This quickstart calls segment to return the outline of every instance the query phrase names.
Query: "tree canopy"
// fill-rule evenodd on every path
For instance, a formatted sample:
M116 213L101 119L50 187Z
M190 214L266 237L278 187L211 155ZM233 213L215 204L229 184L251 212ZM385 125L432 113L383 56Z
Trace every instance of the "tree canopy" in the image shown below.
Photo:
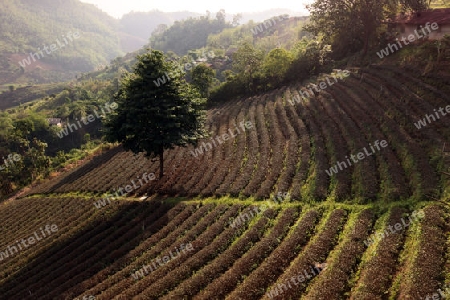
M206 118L204 107L207 99L201 97L198 91L187 83L179 72L175 72L177 68L174 63L166 59L161 51L152 50L139 57L133 73L129 73L123 78L120 88L115 97L118 108L105 125L107 140L113 142L118 141L122 143L125 149L130 150L136 153L143 152L148 156L160 156L160 179L163 175L163 153L165 149L170 149L176 146L185 146L189 144L196 144L197 140L206 136L204 125ZM171 74L166 83L158 86L153 83L160 78L164 78Z
M316 0L314 3L308 6L311 14L311 23L306 28L315 35L323 36L325 42L331 45L336 58L341 58L363 49L365 55L372 44L378 43L380 36L378 33L383 22L386 18L391 17L401 11L418 11L429 8L430 4L429 0L382 0L378 1L366 0Z
M214 76L215 78L215 73L213 69L209 67L205 64L199 64L193 69L192 74L192 84L198 89L202 96L202 97L206 98L209 97L209 90L213 82Z
M216 14L216 19L211 19L209 15L196 18L191 18L181 21L177 21L170 27L165 30L158 31L153 33L151 39L151 44L152 48L167 52L169 50L174 52L178 55L182 55L193 49L197 49L205 46L210 35L219 33L226 28L232 27L231 23L225 21L225 12L222 10Z

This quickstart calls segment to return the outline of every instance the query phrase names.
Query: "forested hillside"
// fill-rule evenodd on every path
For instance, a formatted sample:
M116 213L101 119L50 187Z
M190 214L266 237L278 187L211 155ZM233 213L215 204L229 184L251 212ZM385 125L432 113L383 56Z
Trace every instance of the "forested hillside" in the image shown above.
M212 34L220 33L223 29L231 27L230 23L226 22L224 10L217 13L216 18L211 18L208 16L204 16L197 18L192 18L182 22L175 22L170 28L164 29L164 27L151 38L151 46L156 49L166 51L172 51L179 55L184 55L190 50L205 47L209 35Z
M73 79L77 73L93 70L98 64L105 64L111 59L122 54L117 36L118 25L115 20L92 5L85 4L75 0L64 1L46 0L31 1L25 0L16 1L6 0L0 3L0 61L2 67L0 73L0 84L39 83ZM77 33L79 37L72 37ZM30 53L36 54L32 58ZM51 44L56 45L50 49Z

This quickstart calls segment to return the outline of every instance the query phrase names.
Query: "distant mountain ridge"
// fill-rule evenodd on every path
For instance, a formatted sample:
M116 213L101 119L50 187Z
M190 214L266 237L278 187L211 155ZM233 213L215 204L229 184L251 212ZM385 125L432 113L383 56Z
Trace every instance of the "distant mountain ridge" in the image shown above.
M202 14L191 12L165 12L154 10L155 11L143 12L131 12L126 14L119 20L121 32L122 31L127 34L141 38L147 41L150 37L153 31L161 24L172 25L176 21L178 21L192 17L198 17Z
M73 79L75 74L92 70L98 64L107 62L111 59L123 54L117 34L119 27L117 21L92 5L82 3L77 0L2 0L0 5L0 63L3 67L0 71L0 84L18 83L28 84L58 81ZM79 38L66 42L60 42L72 33L79 33ZM28 58L32 58L29 64L24 64L22 60ZM48 50L53 45L52 51Z
M299 16L308 16L309 14L307 10L301 12L295 11L288 9L284 9L280 8L278 9L272 9L260 12L248 13L242 13L242 18L240 24L244 24L252 20L255 22L262 22L275 16L285 15L289 15L290 17Z
M169 13L156 12L144 13L130 13L118 21L92 4L83 3L78 0L1 0L0 5L0 66L0 86L37 84L73 80L78 74L92 71L100 65L108 64L112 59L137 50L147 44L152 31L161 23L171 24L178 20L196 16L200 14L187 12ZM79 38L75 40L68 40L68 44L62 40L75 32L79 33Z
M176 21L184 20L193 17L199 17L206 14L185 11L179 12L165 12L154 10L155 11L143 12L131 12L126 14L119 20L122 31L128 34L136 36L144 39L148 39L153 31L161 24L164 24L170 26ZM308 14L287 9L272 9L261 12L251 13L246 12L241 13L242 17L239 24L243 24L252 20L256 22L261 22L274 16L286 14L290 16L304 16ZM233 18L233 14L227 13L226 20L231 22ZM213 19L215 13L211 12L211 16Z

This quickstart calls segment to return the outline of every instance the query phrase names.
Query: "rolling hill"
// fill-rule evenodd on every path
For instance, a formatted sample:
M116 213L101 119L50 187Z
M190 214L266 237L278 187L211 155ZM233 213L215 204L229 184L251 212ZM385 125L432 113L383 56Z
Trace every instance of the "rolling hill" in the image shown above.
M336 74L322 75L315 83L327 82L329 86L318 93L311 88L311 83L291 86L258 96L227 102L210 110L208 124L211 137L199 143L197 148L182 148L165 151L165 180L150 182L136 192L136 196L158 193L173 196L213 196L254 197L261 200L269 198L274 194L290 192L292 199L310 202L319 202L329 200L364 204L376 200L384 202L412 198L424 201L426 194L440 196L441 178L437 172L443 170L441 149L448 140L448 119L442 118L429 124L421 125L427 113L447 105L450 99L446 93L448 86L446 77L434 76L423 77L410 70L398 70L392 67L374 65L368 68L355 69L347 79L340 79ZM35 193L65 193L75 191L102 193L112 191L144 172L157 172L160 163L124 151L119 147L85 165L81 166L58 180L43 184ZM387 147L376 146L376 141L387 143ZM301 99L299 92L310 97ZM361 151L365 156L356 157ZM436 90L433 85L443 87Z
M338 78L339 71L267 93L224 103L208 110L208 126L212 136L200 143L203 153L193 148L178 148L165 152L165 180L151 180L160 163L124 151L120 146L107 151L70 171L28 190L0 205L1 233L4 237L0 242L0 293L4 299L69 299L93 296L98 299L422 299L440 293L449 282L449 204L435 200L447 197L449 178L443 173L450 165L445 158L449 135L448 118L429 115L450 104L448 68L439 73L424 73L415 68L383 65L350 69L348 78ZM45 233L45 225L54 225L59 229L35 244L15 250L22 239ZM116 199L107 193L123 194ZM312 84L320 85L321 91L317 92Z
M0 84L14 84L41 83L70 80L74 78L75 74L92 70L100 63L105 63L123 53L120 48L117 37L118 25L116 20L104 13L94 6L86 4L73 0L63 2L52 0L26 1L28 0L14 1L7 0L0 3L1 25L2 31L0 35L0 61L3 67L0 76ZM70 39L68 35L78 33L78 38ZM24 63L24 59L29 61L31 63Z

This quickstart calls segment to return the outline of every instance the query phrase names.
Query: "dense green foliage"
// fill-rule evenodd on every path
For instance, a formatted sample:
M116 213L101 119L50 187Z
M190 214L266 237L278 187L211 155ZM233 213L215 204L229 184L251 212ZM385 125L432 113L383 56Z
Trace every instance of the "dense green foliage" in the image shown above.
M370 49L386 43L384 39L384 34L386 30L384 21L394 17L400 13L421 11L436 5L438 1L424 0L384 0L380 1L362 0L343 1L335 0L317 0L308 7L311 14L311 23L307 26L307 30L318 36L322 36L325 42L331 46L333 51L332 56L337 59L341 59L348 56L363 50L364 57Z
M2 121L2 125L6 125L0 134L0 155L1 159L0 164L0 196L7 195L15 190L16 186L22 186L30 183L39 176L47 174L51 159L45 155L45 150L48 145L37 138L38 134L45 134L46 126L45 120L33 115L29 119L23 120L19 120L12 122L3 116ZM7 159L13 157L18 159Z
M0 192L0 196L13 191L29 183L33 180L46 175L52 170L60 168L71 158L79 158L82 153L76 148L81 148L88 151L96 146L102 138L102 119L98 119L69 133L67 136L61 135L67 124L73 124L89 115L97 113L102 114L101 110L111 99L117 88L112 81L87 80L71 86L67 86L60 91L28 104L23 104L0 113L0 158L11 153L18 153L24 158L21 162L1 173L0 177L3 182L3 192ZM56 118L61 119L62 127L50 125L48 118Z
M188 50L187 44L197 48L205 47L214 53L214 58L209 57L207 61L216 72L216 78L213 82L212 101L219 101L245 93L253 93L277 87L291 80L298 80L299 72L296 67L308 65L309 69L300 71L305 78L320 71L318 60L305 64L305 59L318 59L322 54L311 55L311 49L316 49L316 42L302 29L308 18L300 17L290 18L286 15L270 18L261 23L256 23L252 21L247 24L236 26L239 16L235 16L233 24L224 22L224 12L219 12L214 20L210 20L208 16L176 23L168 29L161 28L154 33L151 42L152 47L166 51L171 59L184 63L192 59L207 58L203 55L198 55L199 51ZM224 24L223 28L217 34L211 24ZM202 32L194 37L189 37L189 44L184 37L197 32ZM187 80L193 80L193 72L187 72ZM206 27L210 31L208 35Z
M329 47L320 40L303 37L290 51L283 48L277 48L266 54L261 50L247 43L243 44L233 55L233 67L231 71L227 71L226 76L226 81L214 89L211 96L211 102L222 101L243 94L252 94L267 91L271 89L277 88L294 81L301 81L332 68L329 58Z
M225 51L232 51L240 45L244 43L251 43L256 47L267 52L280 45L289 49L293 47L298 39L309 34L301 30L308 18L306 17L295 17L289 18L286 16L279 16L268 19L261 23L256 23L252 21L242 25L231 28L227 28L216 34L211 34L208 38L206 46L212 49L222 49Z
M85 40L96 38L97 46L91 42L86 49L82 49L81 45L76 46L80 49L67 49L67 52L90 51L84 54L89 54L98 55L93 51L100 50L97 52L113 55L118 55L117 46L106 49L107 46L114 46L114 32L117 27L116 21L96 8L92 5L84 4L78 1L70 0L62 2L53 0L41 0L37 1L23 0L17 1L5 0L0 3L0 12L1 16L0 20L2 29L0 41L0 50L3 52L24 52L35 51L35 49L45 43L54 43L55 39L70 31L74 31L79 30L91 35L88 37L81 38ZM95 48L99 46L105 47L103 49ZM106 44L100 41L108 41Z
M209 90L213 82L213 81L215 74L214 70L204 64L200 64L195 67L192 72L192 85L196 87L200 92L201 96L205 98L209 97Z
M172 26L165 30L161 30L161 32L156 32L151 39L151 44L152 48L164 51L172 51L179 55L184 55L190 50L205 47L209 34L215 34L220 32L224 29L232 26L231 24L225 21L225 12L223 11L218 12L215 19L211 19L209 15L197 18L193 18L180 22L175 22Z
M127 74L122 81L122 85L115 98L118 105L117 113L111 115L106 125L107 130L106 135L107 139L112 142L118 141L122 143L125 149L130 150L136 153L145 152L147 156L160 156L160 179L163 175L163 153L165 149L171 149L175 146L183 146L196 143L198 139L205 137L205 132L203 128L206 117L203 108L206 99L202 98L199 93L183 80L179 74L175 76L177 67L173 62L167 60L162 52L153 50L139 57L133 73ZM167 74L171 74L168 82L160 86L151 84Z
M446 8L450 7L450 1L448 0L429 0L431 1L430 4L431 8Z

